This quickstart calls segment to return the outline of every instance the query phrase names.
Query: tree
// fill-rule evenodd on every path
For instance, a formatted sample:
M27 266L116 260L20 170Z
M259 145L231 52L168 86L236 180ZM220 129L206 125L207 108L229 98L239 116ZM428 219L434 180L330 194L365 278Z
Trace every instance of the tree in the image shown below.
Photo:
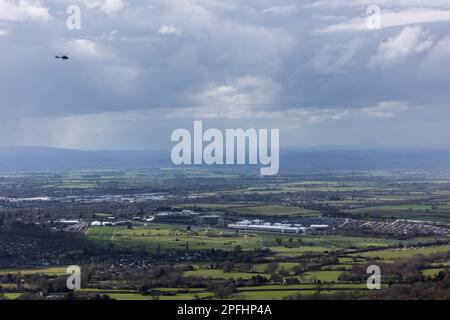
M289 271L283 268L281 268L278 272L280 276L281 276L285 277L289 275Z
M227 282L225 283L218 283L215 285L213 287L210 291L212 291L217 298L222 299L223 299L231 295L236 292L235 286L233 282Z
M223 265L223 271L226 272L230 272L232 271L234 266L233 265L230 261L225 261Z
M268 263L268 265L266 267L265 272L269 274L275 274L279 267L278 263Z

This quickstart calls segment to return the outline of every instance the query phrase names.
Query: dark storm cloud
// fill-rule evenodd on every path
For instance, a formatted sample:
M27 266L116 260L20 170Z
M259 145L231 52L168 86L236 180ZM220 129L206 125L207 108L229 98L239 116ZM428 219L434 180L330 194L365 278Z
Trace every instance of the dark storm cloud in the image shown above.
M24 1L0 0L0 94L3 119L33 126L33 118L73 121L73 126L91 124L86 133L121 131L123 141L132 140L131 125L134 133L157 117L166 126L179 124L177 117L207 116L215 121L254 118L255 125L267 118L277 119L272 125L295 128L294 119L300 128L316 123L331 121L330 127L348 116L384 118L369 108L382 108L381 114L391 114L389 108L395 109L393 116L399 116L411 108L438 107L445 110L450 98L446 85L450 71L450 39L448 29L450 17L450 1L390 1L340 0L306 1L239 0L228 1L202 0L140 1L110 0ZM384 25L381 30L365 29L366 9L370 4L380 4ZM81 30L67 30L66 25L66 8L72 4L80 5L82 15ZM117 125L126 113L133 114L130 127ZM70 52L70 61L54 60L53 55L59 52ZM51 132L43 133L42 140L55 133L48 123ZM119 116L101 116L117 112ZM23 132L20 141L28 141ZM419 112L410 115L420 117Z

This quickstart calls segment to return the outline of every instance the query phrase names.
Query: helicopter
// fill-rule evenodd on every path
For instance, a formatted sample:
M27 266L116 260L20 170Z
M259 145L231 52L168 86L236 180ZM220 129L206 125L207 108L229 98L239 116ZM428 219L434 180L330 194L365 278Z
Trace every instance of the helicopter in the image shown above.
M66 53L67 54L63 54L59 53L59 55L55 55L55 59L68 60L69 58L68 54Z

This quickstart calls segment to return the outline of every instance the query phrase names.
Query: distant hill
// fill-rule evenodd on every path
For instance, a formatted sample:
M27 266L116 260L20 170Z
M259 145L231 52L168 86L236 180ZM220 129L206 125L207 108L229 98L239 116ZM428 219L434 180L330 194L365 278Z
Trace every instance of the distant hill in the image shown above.
M293 168L305 170L311 169L336 170L442 170L450 170L450 150L430 150L408 149L360 149L356 148L346 149L331 149L314 148L308 149L286 150L280 153L280 167L286 169Z
M435 150L393 150L348 148L350 149L337 149L311 148L309 149L289 149L280 151L280 168L281 172L296 170L394 170L398 169L409 170L450 170L450 150L443 151ZM41 147L33 147L13 146L11 147L0 147L0 171L26 171L80 169L149 168L171 166L170 151L87 151ZM226 166L229 170L231 166ZM241 171L243 166L239 166Z
M167 152L151 151L86 151L67 149L63 149L44 147L18 147L15 146L11 147L0 147L0 170L41 170L64 169L92 169L115 168L132 168L152 167L170 164L170 156Z

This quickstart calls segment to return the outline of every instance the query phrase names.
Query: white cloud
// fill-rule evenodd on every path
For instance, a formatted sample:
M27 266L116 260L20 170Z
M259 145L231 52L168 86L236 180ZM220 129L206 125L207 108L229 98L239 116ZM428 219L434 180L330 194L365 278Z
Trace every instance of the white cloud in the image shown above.
M113 17L117 15L123 8L125 8L126 4L124 1L120 0L84 0L85 3L88 8L92 8L97 9L101 12L102 12L109 16Z
M12 22L21 21L46 21L51 19L50 15L47 8L42 6L39 1L31 0L0 0L0 21Z
M395 11L382 9L381 14L381 28L385 28L402 26L414 24L422 24L440 22L450 21L450 10L443 10L424 8L411 8L403 10ZM350 32L373 31L367 28L367 16L355 18L317 30L321 32Z
M230 107L230 111L240 112L243 107L248 106L259 108L263 108L269 106L275 100L281 89L279 84L275 82L270 78L263 76L245 76L237 79L231 83L222 85L216 86L200 94L199 101L204 105L211 107L216 106L218 111L222 112L224 107Z
M163 35L167 35L171 34L180 35L182 34L182 31L178 29L173 25L163 25L158 29L158 33Z
M198 94L195 99L198 106L175 109L166 113L167 118L178 118L195 117L209 119L234 119L257 118L263 118L269 115L274 115L280 113L270 109L274 107L274 102L279 94L281 89L280 85L268 77L260 76L243 76L229 83L213 86Z
M275 6L262 10L261 13L266 14L290 14L298 12L301 9L296 5L288 5L286 6Z
M428 62L432 62L436 65L440 66L445 65L449 65L450 63L450 35L446 35L448 36L443 37L433 48L427 58Z
M77 39L69 42L68 47L70 51L70 53L80 57L88 58L91 57L97 57L99 53L98 51L98 47L93 41L85 39Z
M297 108L293 108L284 110L274 109L264 109L254 105L236 105L228 104L220 105L214 104L206 106L183 108L179 109L167 110L162 114L155 111L154 117L161 117L167 119L216 119L236 121L255 121L253 120L267 121L287 129L301 128L307 126L314 126L324 123L336 123L348 121L367 121L373 118L380 120L386 120L394 118L398 116L409 109L408 105L399 101L385 101L379 103L372 107L355 108L351 109L329 108L324 109L311 107ZM228 87L216 89L223 94L229 94L232 90Z
M384 118L392 118L396 116L400 113L405 111L408 110L408 106L401 102L397 101L385 101L387 102L382 102L373 107L365 108L362 109L362 113L367 115L371 117Z
M432 47L434 41L433 38L428 31L422 31L421 26L415 26L411 27L404 27L398 35L390 38L380 44L376 55L372 57L370 64L373 65L377 65L386 64L398 61L400 59L416 54L420 53Z
M327 9L331 8L354 7L367 7L371 5L376 5L387 8L394 7L439 7L437 8L446 7L450 7L450 0L387 0L320 0L318 1L314 1L304 6L306 8Z

